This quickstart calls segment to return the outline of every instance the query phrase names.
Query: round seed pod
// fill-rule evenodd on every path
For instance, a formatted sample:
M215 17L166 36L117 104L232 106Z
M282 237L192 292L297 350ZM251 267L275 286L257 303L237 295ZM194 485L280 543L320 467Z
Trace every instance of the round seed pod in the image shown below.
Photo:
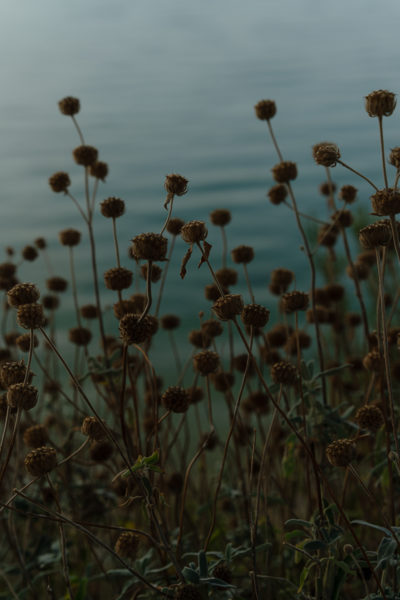
M125 202L121 199L117 197L109 197L102 201L100 205L100 210L102 215L107 218L119 218L124 214L125 210Z
M162 274L162 270L158 265L152 264L151 269L151 274L150 278L152 283L157 283L161 278ZM148 266L147 264L143 264L140 269L140 273L143 279L147 281Z
M388 216L396 214L400 212L400 192L391 188L379 190L371 196L372 209L374 214L381 216Z
M121 320L123 316L129 313L135 313L136 309L136 307L134 302L130 300L123 300L118 302L113 305L113 310L115 317L119 320Z
M212 307L213 311L219 319L224 320L222 321L233 319L242 312L243 306L244 306L242 296L238 294L227 294L229 295L222 296L216 301Z
M217 279L221 286L222 287L228 287L234 285L236 285L238 277L237 271L234 269L225 267L218 269L215 273Z
M129 531L126 531L120 534L115 544L115 551L119 556L127 558L133 560L136 558L139 546L139 536L134 533Z
M46 286L49 291L58 292L63 292L67 289L68 283L63 277L55 276L52 277L46 280Z
M80 326L70 329L68 333L69 341L78 346L87 346L90 342L92 338L92 334L90 330L84 327L78 327Z
M346 274L352 279L354 279L354 272L355 270L356 277L357 275L358 280L364 280L368 278L370 270L368 266L365 262L360 262L358 261L354 263L353 262L354 270L353 272L353 269L351 265L347 265L346 270Z
M398 169L400 168L400 147L396 147L391 150L388 161L390 164L394 166Z
M43 312L43 305L35 303L31 303L29 304L23 304L18 307L17 312L17 322L22 328L27 329L34 329L39 328L43 326L45 322L45 318Z
M141 315L138 314L128 313L121 318L119 325L119 329L121 338L126 345L139 344L145 341L151 337L152 325L147 315L140 321Z
M306 349L310 347L311 343L311 338L305 331L299 330L297 333L293 332L289 337L285 345L285 349L288 354L293 355L297 354L297 344L299 344L300 349Z
M353 203L355 201L358 190L354 186L350 185L345 185L343 186L342 186L339 193L339 197L345 202L349 204Z
M220 322L215 319L208 319L202 323L201 328L202 332L207 336L211 338L214 338L220 336L223 332L223 327Z
M367 371L380 372L383 366L383 359L378 350L372 350L364 356L363 361L363 366Z
M182 219L176 218L171 218L168 223L166 228L167 232L174 236L176 236L180 234L182 228L185 223Z
M319 228L317 242L321 245L327 247L333 247L337 241L338 229L333 225L325 224L327 225L323 225Z
M167 476L165 482L167 487L173 494L177 495L181 493L183 487L184 479L183 481L183 476L178 472L174 472Z
M49 440L48 433L46 426L41 424L37 425L34 425L26 429L23 435L23 440L26 445L31 448L38 448L46 445Z
M48 183L52 190L56 193L60 193L62 192L67 193L68 187L72 184L68 173L59 171L55 173L49 178Z
M390 228L384 221L379 221L375 223L362 228L359 232L359 240L361 245L366 249L372 249L376 248L380 246L384 246L388 245L392 238L392 234Z
M276 103L272 100L262 100L257 103L254 107L255 113L258 119L268 121L275 116L277 110L276 107Z
M143 313L146 303L146 295L141 293L135 293L137 294L133 294L130 298L130 301L134 302L135 310L131 312L139 313Z
M190 402L190 398L189 394L186 390L181 387L177 386L170 386L166 390L161 397L161 401L163 405L166 409L176 413L182 413L186 412L189 406Z
M212 340L211 339L203 330L191 330L193 331L189 332L188 339L191 344L196 347L201 348L208 348L210 345Z
M270 311L264 307L260 305L256 304L249 304L244 306L241 315L241 320L245 325L260 328L264 327L267 323L270 315Z
M92 440L101 442L103 440L107 437L104 429L96 417L90 416L84 418L81 428L81 432Z
M75 148L72 153L74 159L77 164L85 167L89 167L95 163L96 163L98 156L98 151L95 147L88 145L83 144Z
M225 392L232 388L235 380L233 373L225 372L221 371L212 375L211 378L213 384L216 390L221 392Z
M244 353L243 354L237 355L233 358L232 364L233 368L237 370L238 372L243 373L245 372L248 360L248 354ZM248 375L252 375L255 371L254 367L254 363L251 359L250 361L248 371Z
M275 268L271 273L271 283L277 286L281 289L281 293L286 293L287 289L294 279L294 275L293 271L285 268Z
M91 165L89 169L89 173L91 176L104 182L106 177L107 177L109 170L108 165L106 162L100 161L96 161L95 163Z
M271 203L275 205L278 205L282 203L286 199L288 192L286 186L283 184L277 184L270 188L267 194Z
M181 236L184 241L188 243L197 243L206 239L208 232L204 222L199 220L195 220L189 222L182 226L181 231Z
M264 346L260 348L260 355L264 363L270 365L282 361L282 357L280 356L279 352L267 346Z
M167 251L168 239L157 233L142 233L132 239L132 256L137 260L144 259L142 260L161 261L165 260Z
M254 250L251 246L241 245L231 250L231 256L234 263L241 264L247 264L251 262L254 258Z
M14 307L18 307L25 304L35 303L40 297L40 293L38 289L34 284L30 283L19 283L12 287L7 293L8 304Z
M178 174L170 174L165 177L164 187L168 194L179 196L182 196L187 193L188 180L182 176Z
M207 286L206 284L204 291L205 297L206 299L214 302L221 297L221 293L217 285L215 284L208 284ZM224 294L229 292L227 289L222 288Z
M298 376L296 367L290 363L285 361L281 361L281 362L273 364L271 368L271 376L274 383L286 385L294 385L297 381Z
M319 324L326 324L331 322L330 311L326 307L317 305L314 309L309 309L306 314L306 318L308 323L315 323L315 317Z
M281 324L276 324L271 330L266 333L266 339L270 347L275 348L283 347L287 340L288 336L290 332L285 325Z
M31 451L25 458L24 463L28 473L34 477L39 477L49 472L56 467L57 461L56 450L50 447L42 446Z
M161 316L160 322L161 328L167 331L171 331L178 328L180 324L180 318L175 315L169 314L162 317Z
M80 103L79 99L71 96L67 96L59 101L58 104L60 111L63 115L69 116L73 116L78 113L79 113L80 109Z
M13 277L14 276L16 272L16 268L17 268L15 264L9 262L5 262L0 264L0 278L5 279L9 279Z
M326 455L328 459L332 466L343 467L347 467L356 456L356 449L355 445L353 441L349 439L344 438L335 441L328 445L326 449Z
M343 209L333 213L331 216L331 220L336 224L344 228L347 228L351 226L353 222L353 218L351 212L348 210L343 210Z
M9 361L11 358L11 353L9 349L7 348L0 348L0 364Z
M231 219L231 213L229 210L225 209L216 209L210 213L210 220L212 224L218 226L223 227L230 223Z
M331 283L325 286L325 290L328 297L332 302L338 302L343 299L344 293L344 288L341 284Z
M11 385L18 383L22 383L25 377L26 367L23 360L17 362L12 361L8 362L3 362L0 366L0 381L3 387L7 388Z
M366 111L370 117L375 117L390 116L393 112L395 108L396 104L395 94L386 90L377 90L372 92L365 97L365 107Z
M43 296L42 301L43 307L47 310L56 310L59 306L60 301L58 297L54 295L47 295Z
M315 162L319 165L327 167L335 167L337 162L340 158L340 153L337 145L333 143L329 142L322 142L313 146L313 151L312 151Z
M98 318L98 310L96 305L90 304L85 304L87 305L83 305L80 309L81 316L86 319L90 320Z
M9 385L7 391L7 403L10 407L15 408L19 407L27 411L33 408L37 403L38 396L38 392L37 388L31 385L22 383L14 383L16 384Z
M268 412L269 408L269 400L268 395L261 391L254 391L248 396L247 400L249 405L253 411L259 414L264 414Z
M199 372L200 374L205 376L216 372L220 365L220 360L218 355L216 352L205 350L193 356L193 362L195 370Z
M204 395L203 389L199 387L193 387L188 389L189 396L190 400L190 404L195 404L199 402L203 399Z
M306 310L309 305L309 294L304 292L296 291L298 290L286 293L282 296L282 308L286 313L290 313L295 312L301 310Z
M290 182L292 180L296 179L297 175L297 168L296 163L288 161L282 161L274 166L271 171L274 179L277 183L281 183L281 184Z
M38 256L38 252L37 250L34 246L28 245L23 248L22 253L22 257L26 260L30 262L33 262Z
M358 409L355 416L355 420L360 428L369 430L375 433L383 425L384 421L382 413L378 406L372 404L370 405L366 404Z
M59 232L59 240L62 245L71 247L75 246L79 244L81 239L81 233L73 228L69 228Z
M376 255L374 250L367 250L367 251L360 253L357 257L357 263L363 263L368 267L372 267L376 262Z
M100 441L93 441L90 447L90 457L93 461L98 462L103 462L109 459L113 452L113 445L105 440Z
M345 316L345 321L347 325L351 327L355 327L360 325L362 321L361 317L358 313L354 313L350 312L352 313L347 313Z
M107 270L104 274L104 279L106 287L111 290L118 291L129 288L132 282L133 272L123 267L116 267Z
M335 193L336 189L336 184L333 182L326 181L328 182L324 182L319 186L319 190L321 194L322 195L328 197Z
M19 332L15 331L10 331L4 335L5 342L8 347L15 347L16 345L16 339L20 336ZM28 338L30 337L28 333Z

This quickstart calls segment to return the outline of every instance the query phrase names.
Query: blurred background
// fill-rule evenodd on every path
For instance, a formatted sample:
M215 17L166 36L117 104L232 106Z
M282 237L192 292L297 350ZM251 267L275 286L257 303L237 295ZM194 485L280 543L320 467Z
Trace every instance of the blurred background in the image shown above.
M364 96L376 88L399 92L398 34L400 21L400 4L395 0L323 3L312 0L253 0L245 4L238 0L205 0L201 4L184 0L112 0L71 0L63 2L22 0L1 5L0 34L2 82L0 100L1 245L15 247L15 260L19 263L21 248L39 236L46 237L53 273L68 276L68 255L56 237L60 230L70 226L81 230L84 237L79 251L79 303L93 302L89 248L84 224L70 199L49 190L48 177L57 170L68 171L72 180L71 192L83 202L83 171L73 163L71 151L80 142L70 119L60 114L56 102L68 94L80 98L81 110L78 119L87 143L95 145L110 168L106 183L99 186L98 202L109 196L120 196L127 204L126 215L117 222L124 267L134 264L126 257L130 239L141 232L160 230L165 218L163 181L166 173L180 173L190 181L187 195L174 201L174 217L206 220L214 208L226 208L232 211L232 221L227 231L229 245L248 244L254 247L257 258L248 266L257 301L267 306L274 300L268 291L270 269L280 266L295 269L298 287L309 288L308 268L292 213L284 206L272 206L265 194L273 183L270 168L278 161L265 124L255 118L253 104L264 98L276 100L278 111L272 123L285 159L297 162L299 175L293 187L301 210L324 219L327 214L326 202L317 189L325 179L324 169L315 165L311 155L312 144L326 139L338 143L343 159L382 186L377 120L369 118L364 109ZM179 279L179 266L187 245L178 239L161 311L179 313L190 325L198 312L210 308L202 293L205 284L211 282L205 266L197 270L198 257L195 252L185 280ZM95 223L100 275L115 264L111 224L97 212ZM359 189L358 205L369 212L369 186L338 165L332 174L338 186L350 183ZM19 278L41 284L48 275L43 260L21 265ZM400 144L399 111L384 122L387 149ZM220 231L210 224L208 241L214 246L210 257L218 268L221 260ZM61 323L72 313L72 299L70 293L63 296ZM111 306L115 296L104 291L104 296Z

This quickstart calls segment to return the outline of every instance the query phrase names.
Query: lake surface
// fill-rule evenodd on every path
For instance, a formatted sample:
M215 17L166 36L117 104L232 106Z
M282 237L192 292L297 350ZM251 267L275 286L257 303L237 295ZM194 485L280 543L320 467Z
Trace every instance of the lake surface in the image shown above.
M293 216L284 206L271 206L265 194L273 182L270 169L278 161L265 124L255 118L253 107L260 98L275 99L279 111L272 122L285 158L298 163L299 176L294 186L300 209L324 219L327 207L317 188L325 178L324 170L312 162L311 145L324 139L338 143L344 160L382 185L377 121L366 116L363 97L376 88L399 92L398 34L400 19L400 6L396 0L320 3L311 0L259 1L216 0L197 3L186 0L146 0L135 1L71 0L67 3L21 1L1 5L0 32L2 70L0 159L2 246L15 246L16 252L39 236L46 237L54 273L67 274L67 254L57 241L57 232L69 226L82 230L78 277L81 304L92 301L89 249L83 221L70 200L49 190L47 178L58 169L70 172L73 194L83 202L83 178L81 170L72 163L71 150L80 143L70 120L59 113L56 101L69 94L80 98L82 108L78 118L87 142L96 146L111 169L107 182L99 187L98 202L111 195L126 200L126 216L117 223L123 256L133 236L145 231L159 231L165 219L163 182L166 174L177 171L190 181L188 195L175 200L174 215L186 220L207 220L213 208L227 208L233 213L228 235L230 247L245 243L254 246L257 258L249 267L257 301L268 306L274 302L267 290L270 269L281 266L295 269L298 285L308 289L309 275ZM183 282L179 277L179 266L187 245L178 240L161 312L178 312L188 324L197 313L210 307L203 297L203 286L211 280L204 266L198 272L196 252ZM100 273L115 265L111 223L98 214L95 223ZM340 166L332 173L337 184L353 183L359 190L359 204L369 211L370 188ZM400 144L399 111L384 121L387 149ZM43 261L21 266L20 279L42 283L47 276ZM220 266L221 246L218 228L210 226L209 236L214 264ZM72 299L65 295L61 323L72 313ZM108 292L106 302L114 302Z

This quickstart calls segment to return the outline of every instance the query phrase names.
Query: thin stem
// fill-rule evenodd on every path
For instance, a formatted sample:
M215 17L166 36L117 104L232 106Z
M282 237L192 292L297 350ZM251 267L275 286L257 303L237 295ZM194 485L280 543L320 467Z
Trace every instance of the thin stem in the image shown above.
M167 199L164 205L165 209L169 203L169 208L168 215L164 224L161 230L160 234L161 236L167 227L171 217L172 213L174 195L172 194L167 194Z
M244 262L243 264L244 272L247 285L252 303L254 304L255 302L254 293L253 293L251 284L250 279L248 273L247 265Z
M362 174L345 163L339 159L338 158L337 163L341 164L341 165L357 175L366 181L377 191L379 191L379 190L372 181Z
M72 120L77 131L82 145L86 144L85 143L82 131L81 130L74 115L71 115Z
M152 260L148 260L147 266L146 283L146 304L142 314L141 315L138 322L142 321L142 320L148 313L152 304L152 295L151 280L152 264Z
M384 146L383 125L382 120L382 116L381 114L378 118L379 125L380 143L381 151L382 163L385 186L386 191L388 188L388 183L386 167L385 158Z
M367 342L369 341L369 330L367 313L364 301L362 296L361 289L356 269L352 259L349 245L345 228L342 226L340 227L344 244L347 259L349 263L352 273L357 297L359 302L362 315L363 325L366 338Z
M396 253L399 262L400 264L400 246L398 229L398 225L396 220L394 214L390 214L389 217L390 217L390 221L393 241Z
M283 162L283 160L284 160L280 150L270 122L270 120L267 120L267 123L269 130L270 135L274 145L280 161Z
M303 218L307 219L318 224L323 225L328 225L327 221L323 221L312 216L299 211L299 215ZM293 206L291 206L285 199L282 203L286 206L291 210L294 211Z
M116 225L116 218L114 217L112 218L113 230L113 235L115 248L117 264L118 268L120 268L120 258L118 242L117 238Z
M155 314L154 312L155 317L158 317L159 312L164 288L167 276L169 266L176 239L175 234L172 239L168 254L167 259L164 266L162 278L160 284L159 292L156 305Z
M68 190L66 193L66 195L73 201L81 215L85 222L88 223L88 219L86 215L76 199L72 195Z
M223 249L222 252L222 267L226 269L227 261L227 238L225 228L224 226L220 226L221 232Z

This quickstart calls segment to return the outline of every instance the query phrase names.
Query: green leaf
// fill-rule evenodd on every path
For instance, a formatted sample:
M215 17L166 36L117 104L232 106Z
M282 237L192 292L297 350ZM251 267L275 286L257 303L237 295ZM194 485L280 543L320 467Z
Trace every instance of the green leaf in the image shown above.
M327 548L328 544L325 542L321 540L312 540L308 542L306 542L303 546L303 548L306 552L311 553L315 552L319 550L323 550Z
M182 573L186 581L190 582L188 583L198 584L200 579L199 575L196 570L187 566L183 568Z
M200 551L198 555L198 559L200 578L204 578L208 576L208 566L207 559L206 555L204 551Z
M351 524L357 524L367 526L382 532L387 536L391 537L392 534L391 534L390 530L384 527L367 522L363 520L355 520L351 521Z
M297 590L297 593L301 593L303 587L309 574L310 570L310 568L308 567L304 567L300 575L300 579L299 586Z
M311 522L300 519L289 519L284 523L285 527L289 527L293 526L300 527L308 527L306 528L312 527L312 523Z
M153 453L153 454L148 457L144 457L142 460L143 463L147 465L153 464L157 464L159 461L159 454L157 450Z

